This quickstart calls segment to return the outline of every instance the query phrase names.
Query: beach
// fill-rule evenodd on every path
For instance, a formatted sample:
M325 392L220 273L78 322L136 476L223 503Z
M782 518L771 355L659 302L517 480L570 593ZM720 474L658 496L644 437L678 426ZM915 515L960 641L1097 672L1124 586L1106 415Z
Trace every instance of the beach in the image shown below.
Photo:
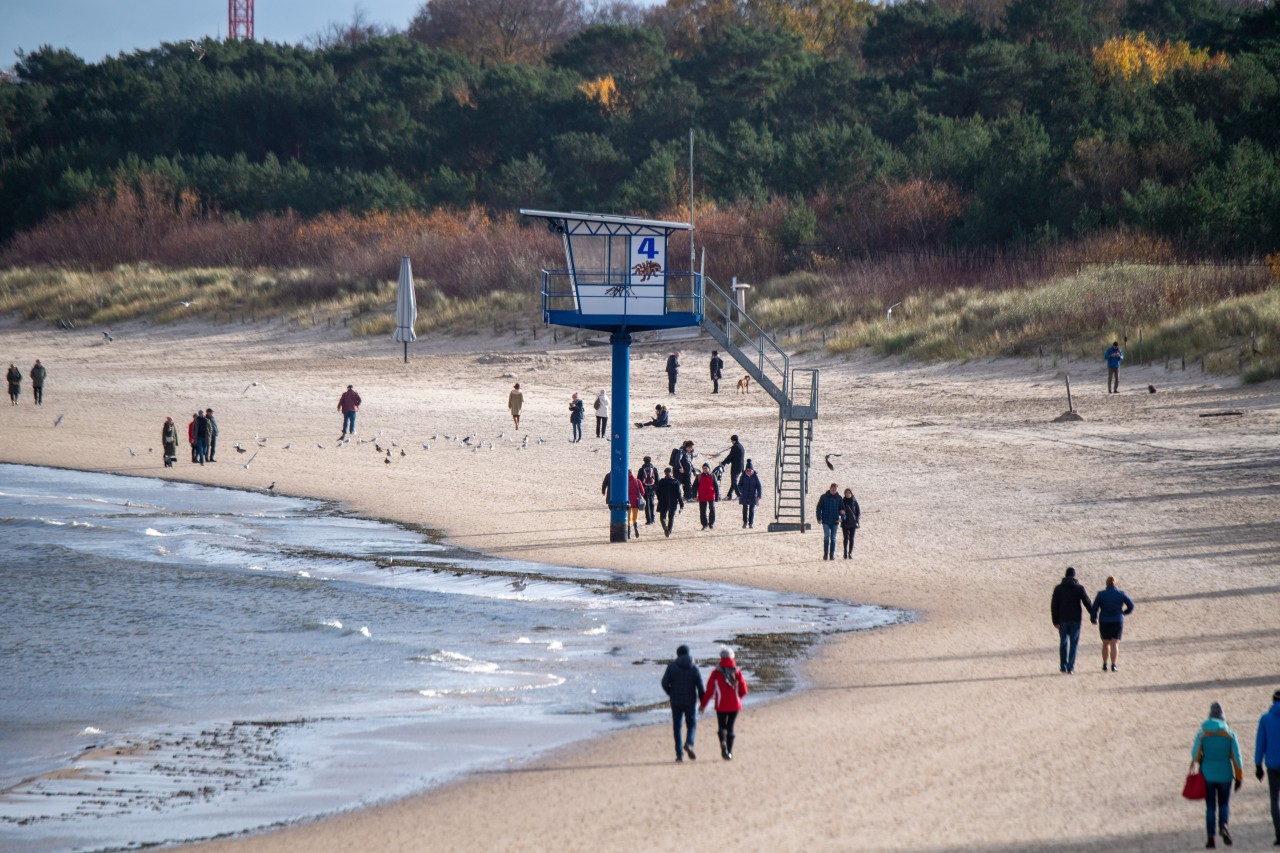
M724 502L716 530L703 533L687 508L669 540L642 525L639 539L612 545L599 485L609 462L604 440L569 444L568 399L609 387L608 349L479 336L419 341L405 366L398 343L262 324L151 326L65 332L6 325L1 355L24 370L38 357L49 367L43 407L32 406L29 391L0 417L0 461L159 477L336 501L355 514L438 529L450 544L508 558L669 578L699 578L910 610L913 622L832 638L803 668L805 690L741 713L733 762L715 756L714 717L701 718L699 760L676 766L666 726L629 729L392 803L249 837L202 845L204 850L676 850L723 835L747 850L1174 850L1203 845L1203 806L1179 798L1193 736L1211 701L1221 701L1250 766L1255 725L1280 683L1280 392L1275 382L1250 387L1174 364L1122 368L1120 395L1106 395L1102 350L1087 361L1019 360L921 366L865 357L798 356L792 364L822 368L809 504L830 481L852 487L864 511L853 560L821 561L821 533L769 533L777 407L764 393L732 394L738 370L729 363L720 395L711 396L705 368L712 342L684 342L679 394L667 398L663 347L637 346L632 361L632 421L669 404L672 429L632 431L632 469L648 453L661 468L671 448L687 437L707 462L737 433L761 472L766 494L754 530L740 530L737 506ZM1100 671L1096 629L1084 624L1076 675L1060 675L1048 597L1069 564L1092 596L1111 574L1137 604L1120 645L1118 673ZM1264 788L1250 774L1231 802L1237 848L1272 849ZM187 461L186 424L195 408L214 407L220 428L219 463L196 467ZM363 396L357 437L398 442L390 464L369 445L334 446L341 426L336 399L349 383ZM170 414L184 439L176 468L160 465L160 427ZM521 450L505 406L514 381L525 391ZM1064 378L1069 373L1079 422L1054 422L1067 408ZM495 446L475 451L443 437L474 434ZM694 652L709 667L714 648Z

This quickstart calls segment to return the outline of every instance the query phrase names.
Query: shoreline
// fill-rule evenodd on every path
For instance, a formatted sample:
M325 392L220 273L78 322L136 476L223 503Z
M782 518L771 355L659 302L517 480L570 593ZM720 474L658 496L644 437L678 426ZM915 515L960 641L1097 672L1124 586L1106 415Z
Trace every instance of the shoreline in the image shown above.
M247 475L237 463L192 471L193 482L278 490L340 504L367 517L436 525L450 543L494 555L671 577L691 576L901 608L918 614L907 626L834 638L800 668L805 690L743 712L735 761L671 767L666 739L651 727L628 729L510 771L480 774L407 800L202 848L272 852L351 849L419 850L435 839L465 839L457 848L676 850L690 833L733 814L749 845L779 849L1168 849L1171 837L1195 842L1204 824L1175 798L1194 730L1212 700L1221 701L1244 746L1272 689L1274 641L1280 637L1279 486L1269 473L1280 460L1280 390L1275 382L1243 388L1151 367L1125 369L1122 395L1104 395L1101 365L1070 364L1081 424L1050 424L1065 408L1059 372L1015 361L962 365L904 365L873 359L802 358L823 369L823 405L814 452L844 452L833 478L852 485L865 511L853 562L824 564L813 534L698 533L685 518L673 538L609 545L598 495L600 464L590 445L567 446L561 409L569 391L607 386L608 359L587 348L512 352L506 341L434 341L404 367L383 341L330 341L295 331L190 336L131 334L106 347L40 331L1 332L10 352L40 357L51 369L44 410L33 417L28 400L0 420L0 459L83 468L131 468L123 446L158 431L164 413L214 406L227 443L261 432L316 444L331 442L337 389L352 381L367 400L359 427L403 437L473 431L490 436L508 427L504 394L514 380L526 387L525 431L549 437L546 453L424 452L391 467L361 455L264 453ZM1077 676L1060 677L1047 607L1049 592L1070 563L1091 593L1112 573L1138 604L1115 677L1095 672L1097 641L1085 626ZM634 436L632 454L666 452L652 442L691 437L700 448L720 448L731 431L743 434L749 455L770 464L777 413L765 397L710 397L695 363L682 377L669 436ZM1232 803L1237 845L1246 850L1270 837L1263 794L1250 780ZM633 410L666 396L659 350L633 357ZM76 412L110 411L110 430L82 424ZM1099 780L1111 805L1104 825L1094 820ZM1242 418L1199 419L1199 411L1240 408ZM270 394L241 395L248 379L261 380ZM507 494L522 496L509 511L495 511ZM809 483L819 489L827 472L818 466ZM55 432L47 425L65 410L68 421Z

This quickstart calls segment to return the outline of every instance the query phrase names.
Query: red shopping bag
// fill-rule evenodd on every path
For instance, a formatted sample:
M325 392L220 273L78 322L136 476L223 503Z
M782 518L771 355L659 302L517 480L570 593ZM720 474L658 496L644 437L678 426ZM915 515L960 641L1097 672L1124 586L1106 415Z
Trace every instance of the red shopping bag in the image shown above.
M1205 778L1202 772L1198 772L1187 774L1182 793L1183 797L1190 800L1203 800L1206 796L1206 783Z

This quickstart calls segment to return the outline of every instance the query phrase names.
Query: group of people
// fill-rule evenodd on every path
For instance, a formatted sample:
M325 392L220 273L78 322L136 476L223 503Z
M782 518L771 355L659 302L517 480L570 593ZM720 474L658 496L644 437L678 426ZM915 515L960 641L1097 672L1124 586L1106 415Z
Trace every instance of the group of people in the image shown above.
M668 395L675 395L677 391L677 385L680 367L680 353L677 349L668 355L665 366L665 370L668 381ZM713 350L709 362L709 372L713 394L719 394L719 382L723 377L724 362L718 351Z
M676 651L676 657L668 665L661 680L661 687L668 697L672 714L676 761L682 763L685 755L696 761L695 743L697 712L705 712L707 705L713 701L717 716L719 744L722 760L732 760L735 741L735 723L748 689L745 677L735 662L732 649L728 646L721 646L719 661L704 686L701 672L692 657L688 645L680 645Z
M843 552L843 559L852 559L856 532L859 528L861 512L860 505L850 488L845 488L842 496L838 484L833 482L819 498L816 509L817 520L823 527L823 560L834 560L835 543L837 531L842 534Z
M219 430L212 407L195 411L188 427L188 439L191 452L191 461L195 464L211 463L216 461L216 449ZM166 417L162 430L162 442L165 467L172 467L176 461L179 438L176 424L171 417Z
M1238 738L1225 721L1224 711L1219 701L1210 704L1209 715L1197 731L1191 747L1191 771L1197 768L1204 779L1207 837L1206 848L1216 848L1215 837L1220 834L1225 845L1232 846L1233 838L1229 828L1229 803L1232 790L1239 791L1243 783L1243 766ZM1256 780L1268 780L1270 813L1275 833L1274 846L1280 846L1280 689L1273 692L1271 707L1260 716L1255 740L1254 765Z
M40 359L36 359L29 373L32 385L34 405L42 405L43 397L43 392L47 371ZM17 406L21 392L21 384L24 378L21 370L12 362L7 371L8 394L12 405Z
M1063 578L1053 591L1051 598L1051 613L1052 623L1059 633L1060 673L1073 674L1081 626L1084 612L1089 612L1091 623L1098 625L1102 646L1102 670L1116 672L1118 647L1123 631L1125 617L1134 611L1134 603L1126 593L1117 587L1115 577L1107 576L1104 588L1096 593L1092 601L1076 577L1075 567L1068 567Z

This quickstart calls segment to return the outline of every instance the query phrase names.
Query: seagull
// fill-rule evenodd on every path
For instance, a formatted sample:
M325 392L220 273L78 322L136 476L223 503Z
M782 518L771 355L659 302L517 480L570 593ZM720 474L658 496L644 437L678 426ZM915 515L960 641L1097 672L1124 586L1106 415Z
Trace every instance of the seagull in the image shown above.
M392 440L391 443L391 447L398 447L398 443L396 440Z
M325 449L325 446L321 443L317 443L317 445L316 445L318 449Z
M268 492L273 492L276 486L276 482L274 480L267 488Z
M247 449L237 442L232 446L238 453L242 454L247 452Z
M440 436L438 435L440 434L435 434L434 433L430 440L438 440Z
M401 457L405 457L407 455L405 449L401 447L400 451L400 455Z
M841 456L843 454L835 453L826 454L824 458L825 463L829 470L835 470L835 466L831 461L832 458Z
M286 444L283 449L287 450L291 449L292 445L291 441L290 443Z
M175 304L183 306L184 308L188 308L198 303L194 301L183 301L179 300Z
M526 576L522 575L521 577L510 582L509 587L518 592L524 591L527 587Z
M206 53L205 48L193 40L190 40L188 43L191 51L197 55L197 61L202 61Z
M242 394L243 395L247 394L248 390L260 384L256 381L252 381L247 385Z
M113 342L113 337L107 331L103 331L103 335L107 343Z
M131 448L127 448L128 452L130 456L136 457L137 453Z
M154 448L148 448L147 452L149 453L153 453L154 452Z
M391 458L389 454L388 456L384 457L384 462L387 466L391 464Z
M61 425L64 419L65 415L59 415L55 420L53 425L55 428Z
M500 432L497 434L497 438L504 438L505 434L505 432Z
M248 461L242 467L247 470L258 454L258 451L255 451Z
M430 444L425 442L421 445L424 450L430 450Z
M383 452L383 448L375 441L375 450L379 453L381 454Z

